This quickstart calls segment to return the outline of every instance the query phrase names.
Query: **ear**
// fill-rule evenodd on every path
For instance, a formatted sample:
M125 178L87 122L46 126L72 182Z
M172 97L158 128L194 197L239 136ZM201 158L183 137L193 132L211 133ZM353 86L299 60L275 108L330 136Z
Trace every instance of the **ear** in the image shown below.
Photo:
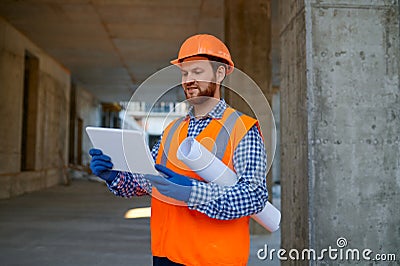
M220 66L217 68L216 75L216 82L217 84L221 84L224 79L226 75L226 68L224 66Z

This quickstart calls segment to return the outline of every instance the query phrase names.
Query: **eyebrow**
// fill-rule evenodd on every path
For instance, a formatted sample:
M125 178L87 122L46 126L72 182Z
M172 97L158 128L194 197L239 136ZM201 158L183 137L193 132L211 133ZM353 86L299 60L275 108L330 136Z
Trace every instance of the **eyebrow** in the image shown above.
M204 71L204 68L197 66L192 69L181 69L181 72L196 71Z

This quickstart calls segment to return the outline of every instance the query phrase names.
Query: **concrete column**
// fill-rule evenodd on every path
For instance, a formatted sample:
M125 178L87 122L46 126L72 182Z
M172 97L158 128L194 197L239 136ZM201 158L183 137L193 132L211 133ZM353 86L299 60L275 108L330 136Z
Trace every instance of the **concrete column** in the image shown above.
M270 58L271 46L271 19L270 0L260 0L248 1L240 0L225 1L225 42L229 48L236 67L247 75L256 82L270 103L272 98L271 77L271 62ZM272 145L271 140L272 136L267 135L270 131L272 124L272 118L265 106L265 101L257 95L251 94L245 89L249 87L245 84L240 88L234 88L240 91L240 96L228 90L225 93L225 98L229 104L240 111L252 116L254 116L252 109L259 114L258 118L266 140L266 145ZM266 230L263 229L253 222L252 227L252 233L262 233ZM272 198L272 174L270 173L267 179L270 197ZM272 164L272 154L268 154L268 163ZM227 84L231 83L237 85L237 82L228 79Z
M308 165L307 126L307 97L306 66L306 38L304 1L288 1L280 4L281 36L281 109L280 113L281 139L281 208L282 212L281 237L281 244L283 248L289 249L294 248L299 250L309 246L309 211L308 200L309 196L308 181Z
M271 19L270 0L260 0L248 1L240 0L235 0L231 1L225 1L225 42L229 48L236 67L247 74L254 80L264 93L269 101L271 101L272 95L271 88L271 62L270 58L271 44ZM248 106L239 106L245 111ZM238 101L238 99L234 99L231 94L232 101Z
M317 251L330 247L338 248L336 240L340 237L346 238L348 245L342 249L372 249L372 257L377 253L399 253L400 213L397 206L400 201L400 143L399 38L399 1L349 0L315 0L293 1L281 5L280 12L281 22L281 46L282 50L281 81L282 169L282 247L286 249L311 247ZM326 254L325 261L329 260Z

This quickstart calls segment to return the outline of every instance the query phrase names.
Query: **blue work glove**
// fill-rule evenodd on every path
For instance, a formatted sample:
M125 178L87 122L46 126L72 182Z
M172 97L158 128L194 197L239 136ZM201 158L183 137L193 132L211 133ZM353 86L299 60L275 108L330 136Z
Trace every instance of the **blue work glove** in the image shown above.
M103 154L103 152L99 149L91 148L93 149L90 149L89 153L92 157L92 159L90 163L90 167L93 173L94 174L104 180L108 182L112 182L114 180L118 173L118 171L111 170L113 166L111 159L109 156Z
M143 176L150 181L152 185L156 187L159 192L164 195L175 199L181 201L187 202L189 200L190 194L192 190L192 183L191 179L185 176L178 174L164 166L156 163L155 167L158 171L165 175L165 177L154 175L147 174Z

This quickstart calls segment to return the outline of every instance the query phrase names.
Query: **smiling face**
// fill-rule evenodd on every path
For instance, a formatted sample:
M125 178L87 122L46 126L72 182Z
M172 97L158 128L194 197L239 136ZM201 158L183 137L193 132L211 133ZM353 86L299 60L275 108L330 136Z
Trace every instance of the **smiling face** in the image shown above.
M196 97L199 99L208 97L219 98L220 96L219 89L217 89L217 80L216 75L209 60L193 60L191 61L186 61L181 64L182 84L186 97L189 101L194 102ZM207 96L205 97L199 97L201 96Z

